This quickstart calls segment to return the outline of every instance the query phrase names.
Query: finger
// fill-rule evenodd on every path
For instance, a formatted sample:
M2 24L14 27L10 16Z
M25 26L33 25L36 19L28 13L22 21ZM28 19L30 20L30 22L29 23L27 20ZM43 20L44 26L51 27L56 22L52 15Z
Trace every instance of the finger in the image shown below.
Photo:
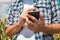
M29 20L26 16L26 22L28 25Z
M44 19L42 15L43 14L39 14L39 20L44 21Z
M27 18L26 18L26 22L29 26L33 26L35 24L32 22Z
M35 24L30 21L26 24L28 24L28 28L32 30L34 30L35 26L34 27Z
M28 28L33 31L38 32L37 27L29 25Z
M33 24L34 23L28 20L27 23L27 24L32 26Z
M33 31L34 30L33 26L28 26L29 29Z
M34 16L30 15L28 15L28 19L29 17L34 23L38 23L38 21Z

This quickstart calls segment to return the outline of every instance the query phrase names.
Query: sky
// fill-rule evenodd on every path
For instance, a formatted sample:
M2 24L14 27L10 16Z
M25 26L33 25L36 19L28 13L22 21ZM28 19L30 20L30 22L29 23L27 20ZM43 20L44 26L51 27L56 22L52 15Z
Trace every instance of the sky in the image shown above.
M16 0L0 0L0 16L3 15L4 15L8 16L8 12L9 4L14 1Z
M9 4L13 1L11 0L0 0L0 16L3 15L9 16L8 15L8 10Z

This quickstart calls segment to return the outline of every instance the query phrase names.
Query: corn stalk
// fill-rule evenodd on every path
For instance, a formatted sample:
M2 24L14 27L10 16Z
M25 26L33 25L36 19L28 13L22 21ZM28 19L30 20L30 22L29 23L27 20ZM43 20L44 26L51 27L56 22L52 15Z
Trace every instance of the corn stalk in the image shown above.
M54 34L54 40L60 40L60 34Z
M5 33L6 27L6 18L2 19L2 17L0 17L0 40L12 40L12 37L11 37L5 34L7 33Z

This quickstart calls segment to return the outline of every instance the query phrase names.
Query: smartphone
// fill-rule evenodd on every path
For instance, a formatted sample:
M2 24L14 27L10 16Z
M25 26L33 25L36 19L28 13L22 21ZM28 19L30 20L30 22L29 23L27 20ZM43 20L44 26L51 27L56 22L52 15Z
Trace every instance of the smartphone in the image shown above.
M32 11L27 14L29 14L33 16L37 19L39 19L39 15L40 11ZM32 21L30 18L28 19Z

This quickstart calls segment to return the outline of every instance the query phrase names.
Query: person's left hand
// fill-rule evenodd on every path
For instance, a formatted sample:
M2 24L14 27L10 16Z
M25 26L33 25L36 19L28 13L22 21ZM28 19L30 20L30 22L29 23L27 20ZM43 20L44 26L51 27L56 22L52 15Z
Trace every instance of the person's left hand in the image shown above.
M39 17L40 15L39 20L37 19L33 16L28 14L27 18L29 18L33 20L31 21L28 19L26 21L27 25L28 23L28 28L35 32L43 32L44 30L45 25L43 17L40 13ZM33 22L32 23L32 21L33 21Z

